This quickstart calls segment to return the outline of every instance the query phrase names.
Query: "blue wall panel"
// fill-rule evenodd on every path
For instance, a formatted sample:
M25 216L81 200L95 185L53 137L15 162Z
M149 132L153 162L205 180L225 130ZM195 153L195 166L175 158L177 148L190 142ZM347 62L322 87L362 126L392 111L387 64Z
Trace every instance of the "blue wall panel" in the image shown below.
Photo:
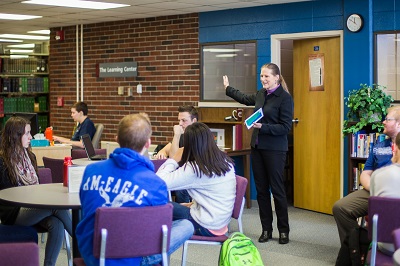
M373 84L374 50L373 44L375 31L400 30L400 0L313 0L308 2L304 2L275 5L201 13L199 15L199 43L204 44L210 42L227 42L247 40L257 40L257 59L258 73L261 66L271 60L270 47L270 39L272 34L285 34L289 33L343 30L343 50L344 96L348 95L348 91L359 87L360 83ZM365 22L364 28L359 33L352 33L345 29L347 16L353 13L361 14ZM344 153L344 193L347 194L347 166L348 154ZM347 151L347 139L343 150ZM256 83L260 88L260 81ZM344 114L348 111L344 109Z

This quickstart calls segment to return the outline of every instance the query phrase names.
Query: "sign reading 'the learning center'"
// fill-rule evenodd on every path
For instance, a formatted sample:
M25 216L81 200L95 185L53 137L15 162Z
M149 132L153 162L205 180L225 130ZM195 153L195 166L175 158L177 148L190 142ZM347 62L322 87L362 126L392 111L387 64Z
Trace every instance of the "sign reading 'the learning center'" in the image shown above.
M99 64L98 69L98 77L136 77L137 75L137 62L120 62L116 63L103 63Z

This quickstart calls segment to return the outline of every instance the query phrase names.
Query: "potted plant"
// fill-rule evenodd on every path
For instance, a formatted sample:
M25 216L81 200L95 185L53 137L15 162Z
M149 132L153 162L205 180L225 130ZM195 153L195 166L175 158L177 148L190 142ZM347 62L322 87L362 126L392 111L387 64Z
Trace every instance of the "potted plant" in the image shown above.
M343 134L355 133L367 126L371 126L372 130L380 132L383 130L383 126L382 121L386 114L387 109L393 101L392 96L385 93L386 87L380 85L374 84L370 86L366 84L360 84L360 89L349 91L348 97L345 97L345 103L348 108L347 118L344 122Z

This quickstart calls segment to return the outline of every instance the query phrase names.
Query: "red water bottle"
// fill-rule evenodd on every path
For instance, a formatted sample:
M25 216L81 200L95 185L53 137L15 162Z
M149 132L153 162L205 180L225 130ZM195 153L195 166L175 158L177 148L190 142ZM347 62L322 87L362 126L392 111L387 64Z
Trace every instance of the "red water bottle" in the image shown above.
M72 162L72 157L68 156L64 158L64 164L63 181L63 186L68 187L68 175L69 165L70 167L73 163Z

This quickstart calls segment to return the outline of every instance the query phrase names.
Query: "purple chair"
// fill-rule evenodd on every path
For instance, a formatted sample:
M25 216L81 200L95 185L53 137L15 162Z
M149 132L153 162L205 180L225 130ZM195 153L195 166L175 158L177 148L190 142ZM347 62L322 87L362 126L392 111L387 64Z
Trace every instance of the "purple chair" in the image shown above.
M367 263L372 266L379 265L393 265L392 257L384 254L377 249L377 242L383 242L392 243L393 240L392 235L392 231L400 227L400 198L392 198L372 196L369 198L369 202L368 217L372 217L372 221L373 222L369 221L368 226L368 230L369 238L372 239L372 247L368 254L367 259Z
M241 176L236 175L236 196L234 206L232 213L232 218L237 219L238 223L239 232L243 233L242 221L241 218L245 202L245 198L244 198L247 186L248 180ZM189 243L196 244L220 245L221 245L229 238L226 235L214 237L210 237L193 235L189 240L185 241L182 252L182 266L186 266L187 251Z
M46 157L43 157L43 163L45 168L50 168L52 173L52 183L63 183L63 168L64 160L62 159L58 159Z
M71 152L71 156L73 160L76 159L82 158L86 158L88 157L86 151L83 149L72 149ZM105 155L107 154L107 150L105 149L95 149L95 154L98 155Z
M393 241L395 248L395 250L400 249L400 228L395 229L392 233Z
M149 256L155 254L162 254L162 264L168 266L169 262L167 254L169 246L172 222L172 204L157 206L135 207L121 207L117 208L101 207L96 210L95 224L94 227L93 253L95 257L100 259L100 266L105 264L105 259L129 258ZM75 258L73 263L77 266L85 265L83 258Z
M52 173L50 168L39 168L38 171L38 175L39 183L42 184L47 184L52 183Z
M165 159L158 159L154 160L150 160L153 162L155 168L155 172L157 172L157 171L162 164L167 160Z
M0 243L0 264L3 266L14 266L18 265L31 266L39 266L39 248L37 244L32 242L22 242L18 243Z

